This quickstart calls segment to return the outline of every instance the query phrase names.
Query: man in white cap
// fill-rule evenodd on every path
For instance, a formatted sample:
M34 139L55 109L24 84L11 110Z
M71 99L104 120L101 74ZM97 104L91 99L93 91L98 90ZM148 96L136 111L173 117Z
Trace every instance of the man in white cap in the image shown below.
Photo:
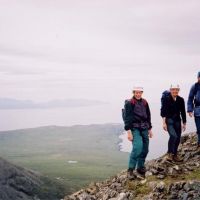
M151 120L151 115L150 111L149 106L146 100L142 98L143 91L143 87L134 87L133 92L133 97L130 99L125 101L125 105L123 111L124 111L123 116L124 121L125 125L124 127L127 132L128 136L128 140L132 141L133 146L132 151L130 155L129 164L127 174L129 179L132 180L136 178L141 178L145 176L145 162L149 149L149 137L153 136L151 129L152 129Z
M179 94L180 88L178 84L172 84L170 88L170 95L164 99L163 100L163 104L161 110L161 115L163 119L163 130L168 131L170 138L169 136L168 146L167 159L170 161L180 162L183 160L182 159L178 157L178 147L180 143L180 140L182 131L185 131L186 127L186 118L185 103L183 98L179 96Z

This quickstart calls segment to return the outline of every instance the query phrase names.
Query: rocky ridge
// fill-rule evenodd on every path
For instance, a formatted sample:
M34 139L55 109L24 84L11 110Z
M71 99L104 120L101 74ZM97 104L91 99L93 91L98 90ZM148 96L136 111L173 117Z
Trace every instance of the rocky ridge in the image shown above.
M164 155L156 159L147 162L146 167L147 168L146 177L144 180L140 180L128 181L125 170L115 176L108 179L103 182L99 183L91 183L88 187L81 190L69 196L65 196L65 200L131 200L135 199L142 200L156 200L160 199L183 200L200 200L200 148L197 148L196 142L197 140L197 135L194 133L190 134L182 135L181 142L179 149L179 155L183 158L183 162L177 163L167 161L166 156Z

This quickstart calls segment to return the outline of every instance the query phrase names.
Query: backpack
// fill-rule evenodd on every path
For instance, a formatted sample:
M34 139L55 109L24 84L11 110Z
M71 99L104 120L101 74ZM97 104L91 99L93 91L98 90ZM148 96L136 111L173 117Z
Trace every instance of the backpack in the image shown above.
M132 106L133 104L133 108L134 110L134 105L135 105L137 100L136 100L133 98L125 100L125 104L130 103L131 103ZM125 109L125 108L123 108L122 111L122 118L125 123L126 114ZM142 99L142 102L145 107L147 106L147 101L144 99Z
M170 91L169 90L165 90L162 94L161 99L161 109L162 109L165 98L166 99L170 97Z

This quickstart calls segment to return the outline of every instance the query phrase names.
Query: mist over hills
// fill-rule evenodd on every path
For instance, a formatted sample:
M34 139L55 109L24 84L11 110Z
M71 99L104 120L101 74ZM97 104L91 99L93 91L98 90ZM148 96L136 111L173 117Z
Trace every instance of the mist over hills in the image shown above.
M36 102L29 100L19 100L11 98L0 98L0 109L45 109L62 108L79 107L90 106L94 106L107 104L107 102L95 100L83 99L65 99L61 100L57 99L58 100L53 100L45 102Z

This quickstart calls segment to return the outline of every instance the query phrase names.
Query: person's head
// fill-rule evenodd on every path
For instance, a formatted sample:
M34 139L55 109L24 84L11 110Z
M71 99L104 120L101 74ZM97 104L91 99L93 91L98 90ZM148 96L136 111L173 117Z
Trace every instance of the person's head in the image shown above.
M137 100L138 98L138 100L142 98L143 91L144 91L143 87L134 87L133 90L133 95Z
M176 98L178 95L180 90L180 86L177 84L172 84L170 87L170 92L172 96L172 97Z
M200 83L200 70L197 75L198 82Z

